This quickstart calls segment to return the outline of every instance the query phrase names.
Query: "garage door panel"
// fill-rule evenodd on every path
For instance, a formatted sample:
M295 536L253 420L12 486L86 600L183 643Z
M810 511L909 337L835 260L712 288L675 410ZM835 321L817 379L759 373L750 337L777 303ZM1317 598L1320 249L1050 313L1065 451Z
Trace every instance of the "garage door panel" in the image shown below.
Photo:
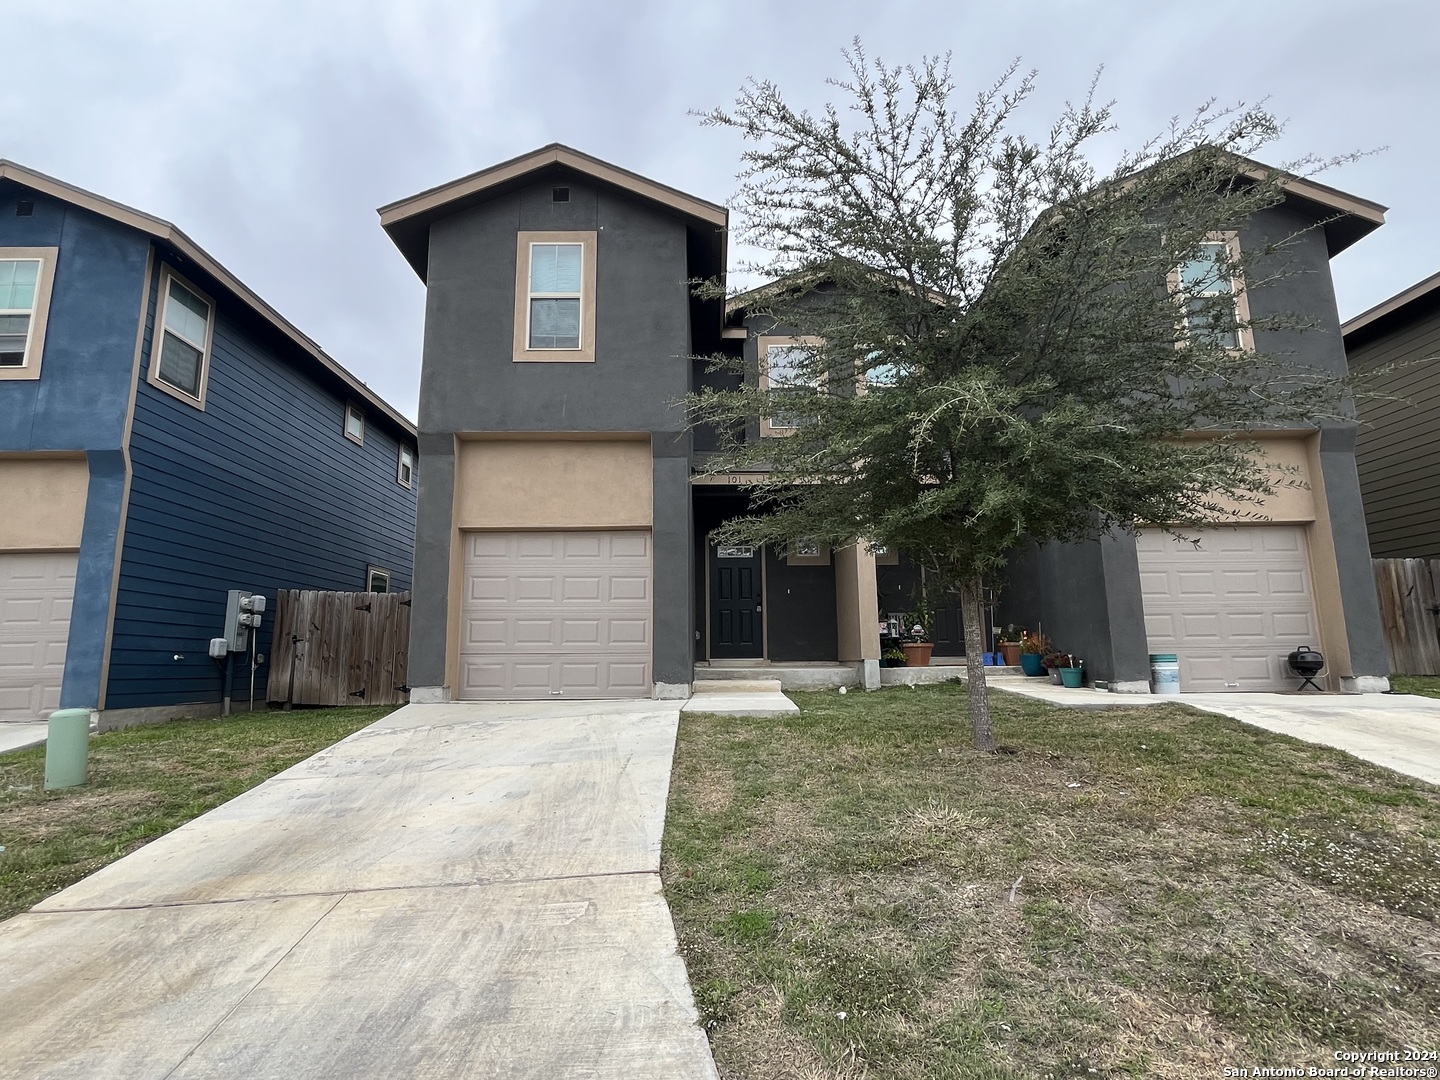
M48 553L0 554L0 722L41 720L58 706L64 673L77 560L76 553Z
M1180 656L1182 689L1189 691L1293 689L1283 658L1296 647L1318 641L1303 528L1296 526L1257 526L1203 530L1198 547L1176 541L1155 530L1144 530L1137 539L1147 639L1152 652L1174 652Z
M652 629L649 533L636 531L472 534L466 550L460 696L475 698L540 697L562 696L580 698L649 696ZM484 577L488 584L477 588L475 579Z

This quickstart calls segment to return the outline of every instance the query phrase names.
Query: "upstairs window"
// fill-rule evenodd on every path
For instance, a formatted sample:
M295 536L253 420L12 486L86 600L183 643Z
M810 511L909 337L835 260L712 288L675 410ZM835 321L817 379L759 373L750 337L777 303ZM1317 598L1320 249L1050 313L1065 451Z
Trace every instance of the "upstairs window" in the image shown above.
M1238 237L1233 233L1213 234L1200 245L1192 258L1180 266L1172 275L1172 287L1186 295L1185 333L1188 340L1232 350L1249 347L1245 325L1248 320L1248 310L1242 282L1234 266L1239 260Z
M518 362L590 362L595 359L595 267L596 233L579 232L521 232L518 237L516 289L514 360Z
M0 249L0 379L38 379L43 344L43 336L55 261L55 249Z
M806 372L812 364L815 350L823 341L813 337L761 337L759 341L761 389L773 395L770 415L761 418L761 437L790 435L813 419L805 413L803 402L812 398L819 385L819 380ZM787 408L784 403L787 397L794 397L797 408Z
M413 480L413 454L407 447L401 446L399 450L397 473L397 482L407 488L411 488Z
M167 268L161 279L158 350L152 351L151 382L182 400L203 407L213 335L213 305L210 300Z
M529 319L529 349L551 350L560 349L579 349L581 342L581 291L583 248L580 244L537 244L531 244Z
M344 425L344 436L357 444L363 445L365 424L363 411L357 404L347 404Z

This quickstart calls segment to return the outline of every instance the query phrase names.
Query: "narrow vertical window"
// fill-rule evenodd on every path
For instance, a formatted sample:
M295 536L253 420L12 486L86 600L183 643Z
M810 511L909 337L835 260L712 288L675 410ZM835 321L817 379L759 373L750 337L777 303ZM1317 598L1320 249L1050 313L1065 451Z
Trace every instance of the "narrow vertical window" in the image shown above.
M1179 267L1172 276L1173 287L1185 296L1185 335L1188 340L1225 349L1239 349L1246 346L1243 325L1249 313L1243 290L1234 266L1239 254L1236 238L1229 234L1215 234L1200 245L1193 256Z
M181 399L203 406L213 334L214 306L208 298L167 270L162 277L156 346L152 352L151 381Z
M38 259L0 259L0 367L22 368L27 365L32 335L32 326L38 293L42 262Z
M0 380L34 380L39 378L44 351L45 329L58 256L57 248L15 248L0 248Z
M409 489L412 485L413 469L413 454L407 447L401 446L399 452L397 475L397 481L403 486Z
M367 569L367 591L377 593L388 593L390 589L390 570L372 566Z
M581 349L581 293L583 262L583 246L577 243L532 243L531 248L530 271L530 314L528 348L541 350Z
M347 404L344 426L344 434L346 438L358 444L363 444L365 424L363 412L359 406L354 404Z

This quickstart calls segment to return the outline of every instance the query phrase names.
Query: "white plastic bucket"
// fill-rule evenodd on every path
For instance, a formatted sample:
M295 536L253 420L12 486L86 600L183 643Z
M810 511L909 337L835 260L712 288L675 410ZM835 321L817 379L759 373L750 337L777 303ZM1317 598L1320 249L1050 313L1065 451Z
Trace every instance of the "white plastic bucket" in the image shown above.
M1157 695L1176 696L1180 695L1180 668L1177 654L1149 654L1152 692Z

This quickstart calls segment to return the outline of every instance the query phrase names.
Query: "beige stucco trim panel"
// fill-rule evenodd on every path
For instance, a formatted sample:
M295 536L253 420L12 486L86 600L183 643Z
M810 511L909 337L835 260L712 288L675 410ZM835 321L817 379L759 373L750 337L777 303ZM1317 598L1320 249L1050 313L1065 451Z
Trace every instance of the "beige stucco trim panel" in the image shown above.
M1212 518L1217 524L1274 523L1307 524L1322 516L1317 509L1317 496L1323 497L1323 482L1318 471L1318 461L1312 460L1314 435L1271 435L1256 433L1253 438L1261 445L1264 458L1271 466L1269 473L1274 492L1263 498L1260 504L1242 503L1217 495L1212 497L1224 512Z
M76 550L80 549L88 494L89 472L85 458L76 456L39 458L28 456L24 458L0 457L0 505L10 511L0 516L0 552L34 552Z
M513 360L519 362L582 363L595 361L597 232L579 231L522 231L517 234L516 280L515 293ZM582 250L581 321L579 349L530 349L528 345L531 255L532 244L581 244Z
M49 308L58 259L59 249L55 247L35 247L31 248L0 248L0 259L38 259L41 263L26 350L25 363L19 367L0 367L0 381L35 380L40 378Z
M1321 641L1318 646L1326 659L1326 688L1332 690L1342 690L1342 679L1353 675L1335 545L1320 459L1320 437L1318 432L1307 440L1305 447L1316 515L1305 531L1315 607Z
M649 437L630 441L524 440L461 441L457 448L456 527L460 529L607 529L651 526L653 522L653 469Z
M879 607L874 555L868 544L859 543L834 551L836 583L838 659L843 662L855 662L880 659L880 644L878 624Z

